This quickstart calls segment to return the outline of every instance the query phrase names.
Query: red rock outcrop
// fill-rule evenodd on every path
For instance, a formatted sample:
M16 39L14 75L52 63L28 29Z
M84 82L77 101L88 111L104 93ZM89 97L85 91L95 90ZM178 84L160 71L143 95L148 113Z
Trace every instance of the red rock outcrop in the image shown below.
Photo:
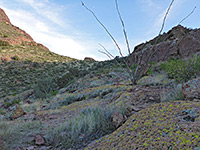
M90 57L86 57L85 56L84 61L96 62L94 61L96 60Z
M11 30L11 32L15 33L13 32L17 33L17 35L11 36L7 36L7 35L3 37L0 36L0 40L5 41L6 41L11 45L17 45L24 44L32 46L40 46L44 49L42 50L48 50L49 52L49 49L43 45L41 44L36 43L30 35L23 30L18 27L15 26L11 24L10 20L9 19L4 10L0 8L0 22L5 22L7 25L6 29L7 28Z
M0 8L0 22L6 22L10 24L11 24L11 23L8 17L4 11L4 10Z
M152 62L152 61L156 62L165 61L169 59L171 57L175 57L183 59L185 59L191 56L200 51L200 29L193 29L195 30L184 28L183 26L179 25L178 25L166 33L157 37L152 40L151 40L146 43L143 43L135 47L133 53L128 57L129 63L133 64L137 63L139 58L140 58L141 53L144 46L146 44L145 51L143 55L142 63L143 62L156 50L155 54L154 54L148 62Z

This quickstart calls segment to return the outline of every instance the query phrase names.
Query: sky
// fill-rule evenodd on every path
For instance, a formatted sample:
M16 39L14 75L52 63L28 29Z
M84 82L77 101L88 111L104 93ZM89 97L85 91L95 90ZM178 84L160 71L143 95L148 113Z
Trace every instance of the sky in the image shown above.
M107 56L97 51L104 49L98 44L102 44L113 56L120 56L117 49L108 35L95 19L90 12L83 7L80 0L0 0L0 7L5 10L12 24L19 27L24 30L29 34L30 34L35 41L48 47L51 51L61 55L68 56L73 58L82 59L86 57L91 57L97 60L104 60L109 59ZM136 45L149 40L158 35L162 24L163 18L171 0L118 0L119 9L125 24L130 46L132 51ZM128 55L121 24L115 6L115 0L82 0L86 6L94 12L98 18L107 28L116 40L122 50L124 56ZM200 21L199 17L200 11L200 0L175 0L167 18L163 32L166 32L176 25L193 10L196 5L195 12L180 25L190 28L200 28Z

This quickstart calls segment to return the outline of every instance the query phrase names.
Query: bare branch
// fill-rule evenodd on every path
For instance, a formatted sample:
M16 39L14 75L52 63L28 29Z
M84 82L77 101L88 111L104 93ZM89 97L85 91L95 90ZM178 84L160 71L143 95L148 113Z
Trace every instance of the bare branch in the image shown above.
M97 21L104 29L110 37L115 44L121 56L122 58L123 56L121 49L118 44L114 37L112 35L105 26L98 18L92 10L90 9L82 2L82 6L92 14Z
M193 10L190 12L192 13L190 13L184 18L179 22L179 25L184 21L190 16L193 14L196 8L196 5Z
M112 59L112 57L110 57L110 55L103 51L99 50L99 52L104 54L108 57L110 58L108 59Z
M138 70L142 61L142 58L145 51L147 50L145 48L146 47L146 44L143 46L142 51L140 55L140 58L139 58L138 63L135 72L134 72L134 78L136 78L138 72ZM135 80L137 80L135 79ZM135 82L136 82L136 81Z
M104 29L113 41L115 44L119 52L119 53L123 60L126 66L128 72L131 77L131 81L133 84L134 79L132 78L133 76L132 75L133 73L129 66L129 65L126 60L125 60L120 47L119 46L116 40L115 39L105 26L97 17L93 11L86 6L85 5L82 1L82 3L83 7L87 10L93 15L96 20Z
M99 49L99 52L104 54L110 58L111 60L113 58L120 67L123 68L121 65L109 51L101 44L99 44L104 50L105 51L100 51ZM123 60L126 66L128 72L131 77L131 82L134 82L132 80L132 76L133 72L132 71L128 65L128 64L124 58L122 57Z
M157 44L159 37L161 34L164 28L166 19L171 8L174 2L174 0L172 0L164 16L162 25L158 35L158 38L156 39L152 49L153 53L149 54L151 55L145 60L147 60L145 66L144 64L145 68L147 66L149 61L153 55L154 55L157 50L157 48L154 52L155 45ZM134 79L137 80L135 79L138 73L139 68L142 61L143 55L145 51L146 44L145 44L142 49L142 51L139 59L138 62L136 69L134 73Z
M131 54L130 49L130 45L128 39L127 32L126 31L124 22L120 13L117 0L115 0L116 7L118 15L122 25L123 29L123 31L126 43L129 55Z
M163 21L162 26L160 30L159 34L160 36L164 28L166 19L171 8L175 0L172 0L167 10L163 19Z
M114 59L115 58L103 45L99 43L99 44L104 50L104 52L105 50L108 55L109 53L109 57L110 56Z

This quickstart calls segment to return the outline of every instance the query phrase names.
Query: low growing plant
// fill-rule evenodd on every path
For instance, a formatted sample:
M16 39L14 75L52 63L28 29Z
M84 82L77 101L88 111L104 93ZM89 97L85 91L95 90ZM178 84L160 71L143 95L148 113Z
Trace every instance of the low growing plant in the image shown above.
M16 55L12 57L12 59L17 61L21 59L18 57L20 56Z
M6 41L4 41L0 40L0 46L9 46L10 44Z
M111 120L112 109L104 109L99 107L97 108L88 108L84 110L76 117L68 120L58 127L53 129L53 130L49 136L48 134L48 141L53 143L56 147L61 149L74 148L80 148L82 147L89 142L104 135L108 134L115 130L114 126L112 125Z
M160 94L161 100L161 102L166 102L178 100L184 100L184 96L182 92L182 88L181 84L177 84L179 85L174 85L174 86L171 91L171 92L168 93L164 91Z
M6 105L4 106L7 108L13 105L18 104L22 101L21 100L20 98L16 99L15 99L11 101L5 102Z
M57 86L54 81L53 78L49 77L45 79L39 79L34 86L34 91L37 98L46 98L52 96L57 89Z
M32 135L39 133L42 127L42 123L39 121L21 121L13 122L1 120L0 123L0 133L1 137L5 142L5 144L6 148L4 146L4 149L8 149L8 150L15 149L16 147L16 145L21 145L25 144L27 145L25 138L29 133L34 134Z
M200 57L195 56L187 62L183 60L179 59L178 60L171 58L169 61L162 64L161 65L161 69L163 69L167 74L169 78L175 79L175 81L179 83L181 82L185 82L189 80L193 77L195 77L200 74Z

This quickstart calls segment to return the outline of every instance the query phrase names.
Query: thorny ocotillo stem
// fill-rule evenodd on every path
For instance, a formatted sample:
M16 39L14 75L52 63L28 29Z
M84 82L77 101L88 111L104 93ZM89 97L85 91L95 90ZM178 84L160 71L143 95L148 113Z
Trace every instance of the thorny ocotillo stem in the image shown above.
M118 49L121 56L122 58L123 56L121 49L118 44L114 37L112 35L105 26L98 18L92 10L90 9L82 2L82 6L90 12L94 17L97 21L104 29L113 41L115 44L117 48Z
M128 40L127 32L126 31L124 22L120 13L118 4L117 0L115 0L116 7L119 18L123 28L123 32L125 39L128 51L129 55L131 54L129 41Z

